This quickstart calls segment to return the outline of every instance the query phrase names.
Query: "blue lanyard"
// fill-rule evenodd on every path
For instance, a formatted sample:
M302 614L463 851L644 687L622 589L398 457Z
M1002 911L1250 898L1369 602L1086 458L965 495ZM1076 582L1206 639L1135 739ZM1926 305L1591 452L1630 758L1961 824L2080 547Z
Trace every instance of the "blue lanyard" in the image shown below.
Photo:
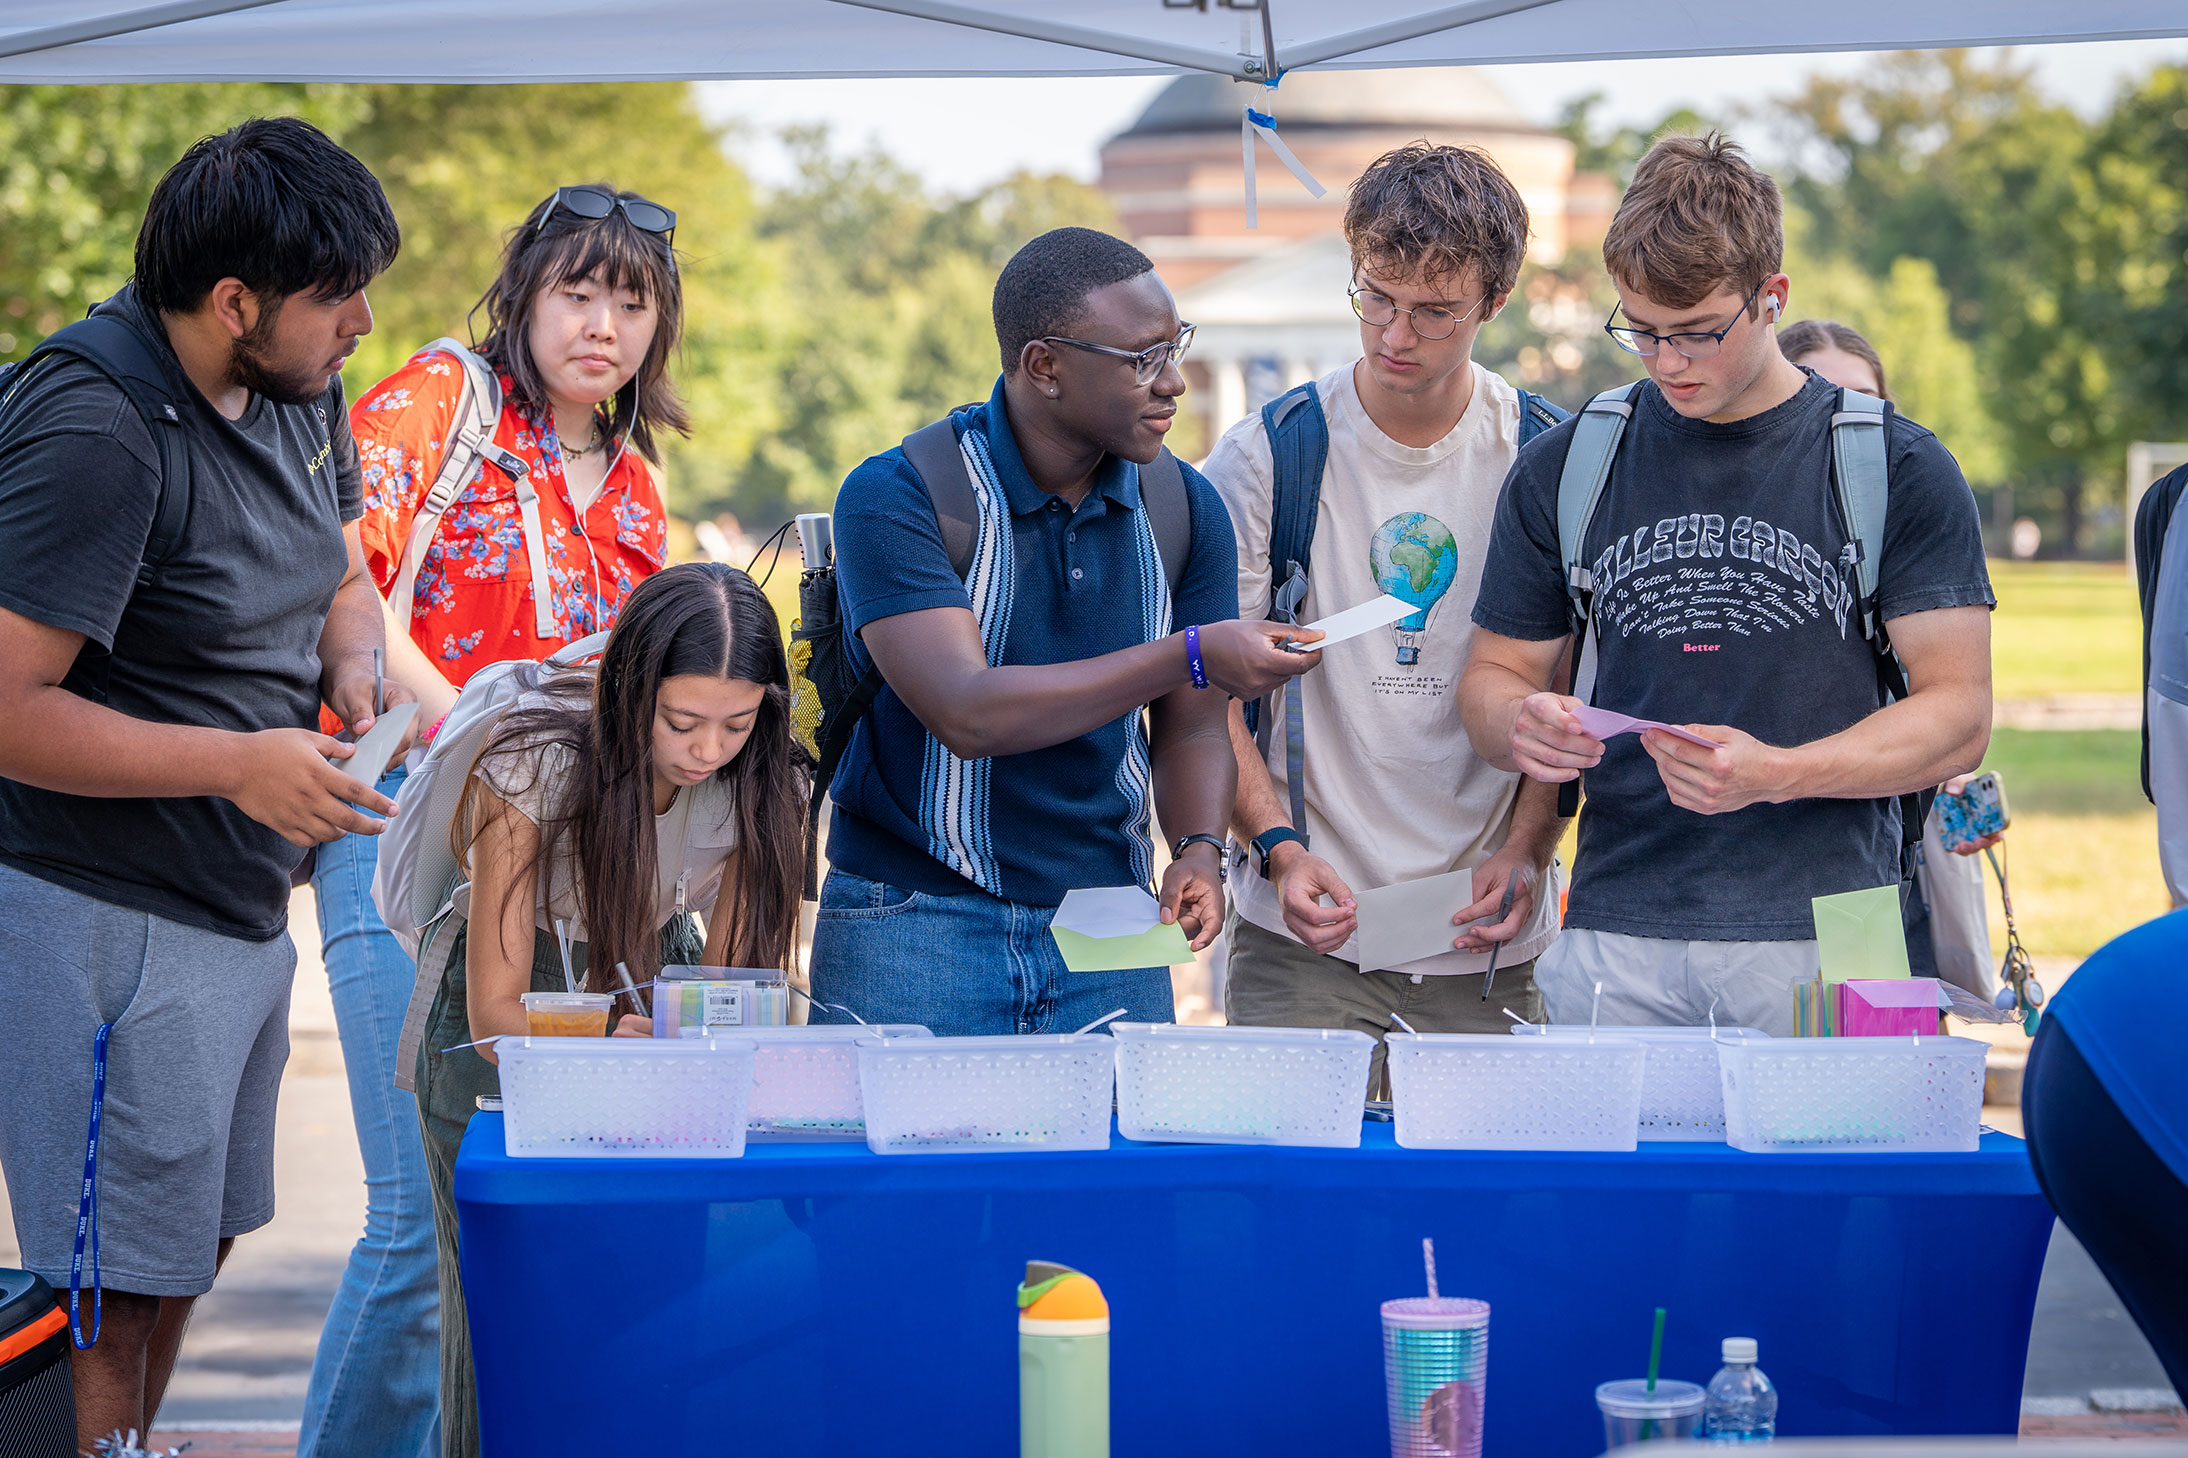
M98 1342L102 1312L97 1215L97 1154L107 1070L107 1046L114 1025L106 1022L97 1029L94 1040L93 1089L84 1169L71 1265L69 1300L70 1326L75 1348L84 1351ZM87 1341L81 1326L79 1306L87 1236L91 1254L93 1309L91 1335Z

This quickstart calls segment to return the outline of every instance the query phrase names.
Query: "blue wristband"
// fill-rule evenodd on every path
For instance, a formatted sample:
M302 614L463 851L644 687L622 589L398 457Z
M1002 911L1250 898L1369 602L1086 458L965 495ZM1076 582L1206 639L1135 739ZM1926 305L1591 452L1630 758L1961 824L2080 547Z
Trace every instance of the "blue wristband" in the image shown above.
M1197 689L1206 689L1209 684L1201 657L1198 625L1190 625L1184 631L1189 671L1193 687Z

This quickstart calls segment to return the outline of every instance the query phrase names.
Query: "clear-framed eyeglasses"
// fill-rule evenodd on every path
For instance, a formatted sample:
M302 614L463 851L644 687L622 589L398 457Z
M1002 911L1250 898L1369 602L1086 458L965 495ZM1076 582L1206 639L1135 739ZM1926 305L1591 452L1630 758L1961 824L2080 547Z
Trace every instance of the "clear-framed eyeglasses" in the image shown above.
M1348 292L1354 312L1365 323L1374 328L1388 327L1400 313L1408 315L1413 331L1423 339L1440 340L1450 337L1460 325L1478 313L1487 295L1461 315L1442 305L1428 304L1407 308L1396 305L1394 301L1372 290L1354 286Z
M1629 352L1646 357L1655 356L1662 344L1668 344L1683 356L1693 359L1710 358L1720 354L1725 336L1744 318L1763 285L1759 283L1727 324L1717 331L1688 331L1660 334L1630 326L1616 326L1607 319L1604 330L1616 344ZM1615 307L1609 319L1615 319L1618 311Z
M1143 387L1153 383L1167 365L1179 362L1191 345L1197 326L1185 322L1176 338L1136 352L1113 346L1061 336L1043 336L1042 342L1067 345L1084 351L1112 356L1133 362L1135 384Z

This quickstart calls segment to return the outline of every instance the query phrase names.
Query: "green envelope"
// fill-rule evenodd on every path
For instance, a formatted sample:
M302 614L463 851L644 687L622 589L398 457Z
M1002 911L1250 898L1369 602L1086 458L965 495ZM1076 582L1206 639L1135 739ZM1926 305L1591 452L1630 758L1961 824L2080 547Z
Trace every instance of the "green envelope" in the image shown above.
M1911 976L1898 886L1883 887L1812 898L1813 914L1824 982L1835 983L1851 979L1897 979Z
M1169 923L1136 935L1097 938L1054 926L1050 927L1068 971L1093 972L1172 966L1195 960L1181 926Z

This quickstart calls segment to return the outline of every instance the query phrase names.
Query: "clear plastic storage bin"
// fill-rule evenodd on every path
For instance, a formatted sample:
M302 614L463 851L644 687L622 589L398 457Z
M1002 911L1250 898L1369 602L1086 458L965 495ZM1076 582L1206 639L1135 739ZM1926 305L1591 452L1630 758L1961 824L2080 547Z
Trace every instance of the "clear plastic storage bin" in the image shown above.
M1726 1137L1723 1095L1718 1062L1709 1027L1663 1026L1623 1026L1596 1030L1599 1037L1606 1034L1643 1043L1647 1050L1638 1133L1640 1141L1724 1141ZM1585 1025L1520 1025L1512 1030L1515 1034L1586 1038L1591 1030ZM1717 1035L1766 1039L1770 1035L1754 1029L1720 1028Z
M1176 1024L1118 1023L1109 1026L1115 1042L1118 1130L1127 1138L1144 1141L1358 1147L1374 1038L1363 1032L1319 1029L1189 1026Z
M1984 1089L1985 1043L1952 1036L1892 1036L1719 1041L1717 1046L1729 1144L1753 1152L1854 1150L1971 1151L1977 1149Z
M1115 1059L1115 1042L1104 1033L1045 1035L859 1039L857 1048L869 1147L879 1153L981 1150L1087 1150L1108 1148Z
M929 1038L929 1030L919 1025L827 1025L743 1028L735 1037L755 1044L754 1079L747 1119L748 1138L757 1141L864 1139L865 1121L856 1042L863 1037Z
M723 1158L743 1154L756 1048L745 1039L703 1038L674 1040L507 1036L496 1041L502 1092L506 1153L511 1157L645 1158Z
M1386 1035L1397 1144L1411 1148L1606 1151L1635 1149L1647 1049L1640 1041L1600 1032L1595 1040L1482 1034L1393 1034Z

